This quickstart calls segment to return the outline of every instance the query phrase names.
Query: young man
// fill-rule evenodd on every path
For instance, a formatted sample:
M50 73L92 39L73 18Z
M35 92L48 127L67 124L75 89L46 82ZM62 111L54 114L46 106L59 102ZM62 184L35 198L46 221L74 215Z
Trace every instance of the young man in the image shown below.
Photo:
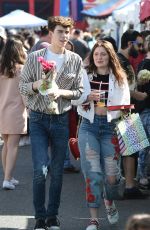
M32 150L33 168L34 172L33 181L33 200L35 211L35 215L36 223L34 229L41 229L60 230L60 224L57 216L60 203L60 199L62 184L63 168L68 142L68 112L71 108L71 101L80 97L83 91L82 80L82 60L77 54L65 49L65 46L68 41L73 22L71 18L57 16L48 18L48 27L51 40L51 45L47 48L34 52L29 55L26 63L23 69L20 84L20 92L27 97L27 106L29 109L29 122ZM49 95L43 96L39 93L39 86L41 85L42 71L42 67L38 60L40 56L47 60L56 61L57 75L55 80L58 86L58 90ZM50 172L51 178L49 190L49 196L48 205L45 207L45 184L49 163L48 150L49 142L51 146L51 157ZM57 114L53 114L49 111L48 106L53 95L57 104Z

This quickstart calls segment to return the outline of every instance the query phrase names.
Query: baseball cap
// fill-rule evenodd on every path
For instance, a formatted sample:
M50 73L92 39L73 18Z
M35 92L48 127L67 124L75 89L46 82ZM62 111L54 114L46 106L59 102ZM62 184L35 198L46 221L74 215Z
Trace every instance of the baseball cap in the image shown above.
M7 37L6 32L4 28L5 27L0 26L0 37L3 37L1 38L6 39Z

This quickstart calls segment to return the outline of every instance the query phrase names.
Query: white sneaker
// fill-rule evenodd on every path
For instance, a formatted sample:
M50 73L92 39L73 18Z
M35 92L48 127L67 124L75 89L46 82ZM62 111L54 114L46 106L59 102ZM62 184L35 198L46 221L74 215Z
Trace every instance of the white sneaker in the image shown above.
M143 185L148 185L149 183L148 179L146 178L141 178L139 181L140 184Z
M10 181L12 184L16 186L19 185L19 181L14 178L13 177Z
M88 230L98 230L99 228L99 224L97 220L95 219L91 219L89 224L87 228L85 229Z
M6 180L4 180L3 183L2 187L4 188L2 189L10 190L14 190L15 189L15 185L11 183L13 182Z
M116 224L118 222L119 218L119 214L117 209L116 208L114 201L112 201L104 200L105 205L107 214L107 217L110 224Z
M19 142L19 146L25 146L26 144L25 145L25 141L24 137L21 137Z

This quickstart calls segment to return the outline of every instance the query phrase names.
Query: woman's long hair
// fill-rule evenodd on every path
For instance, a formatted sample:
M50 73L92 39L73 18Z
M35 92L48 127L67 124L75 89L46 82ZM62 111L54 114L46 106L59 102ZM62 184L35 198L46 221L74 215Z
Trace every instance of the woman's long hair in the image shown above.
M123 84L124 78L126 76L125 72L121 66L121 65L119 61L118 57L111 43L107 41L103 40L99 40L94 46L91 51L90 55L89 56L89 64L86 68L88 73L95 73L97 72L97 68L95 64L94 63L93 55L96 48L99 47L103 47L105 49L109 56L109 66L108 66L112 71L119 85Z
M25 63L25 59L26 57L25 52L23 48L23 45L21 41L13 38L9 38L11 39L8 39L3 50L1 58L0 72L3 76L4 75L8 76L8 78L13 78L15 76L16 72L16 64L23 64Z

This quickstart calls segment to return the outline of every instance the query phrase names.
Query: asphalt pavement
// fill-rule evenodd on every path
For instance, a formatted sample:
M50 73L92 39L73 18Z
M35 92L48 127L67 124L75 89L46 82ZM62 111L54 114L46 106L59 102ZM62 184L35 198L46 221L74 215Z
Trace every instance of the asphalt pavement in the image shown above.
M15 178L20 180L20 185L16 187L15 191L7 191L3 190L1 186L3 179L2 167L0 162L0 230L33 229L34 225L34 211L32 203L32 169L31 150L30 145L19 147L19 154L16 166L15 173ZM61 230L85 230L87 225L89 216L87 207L86 209L84 180L81 172L77 174L64 174L63 188L62 191L60 211L59 216L61 224ZM101 216L100 223L101 221L101 230L107 230L111 229L118 230L124 230L125 223L129 216L136 213L150 213L150 198L144 200L124 200L116 202L120 215L120 219L118 225L110 226L107 220L104 205L102 205L100 216ZM74 164L78 167L80 167L80 161L75 161L72 159ZM50 179L48 175L47 184ZM0 148L1 151L1 145Z

